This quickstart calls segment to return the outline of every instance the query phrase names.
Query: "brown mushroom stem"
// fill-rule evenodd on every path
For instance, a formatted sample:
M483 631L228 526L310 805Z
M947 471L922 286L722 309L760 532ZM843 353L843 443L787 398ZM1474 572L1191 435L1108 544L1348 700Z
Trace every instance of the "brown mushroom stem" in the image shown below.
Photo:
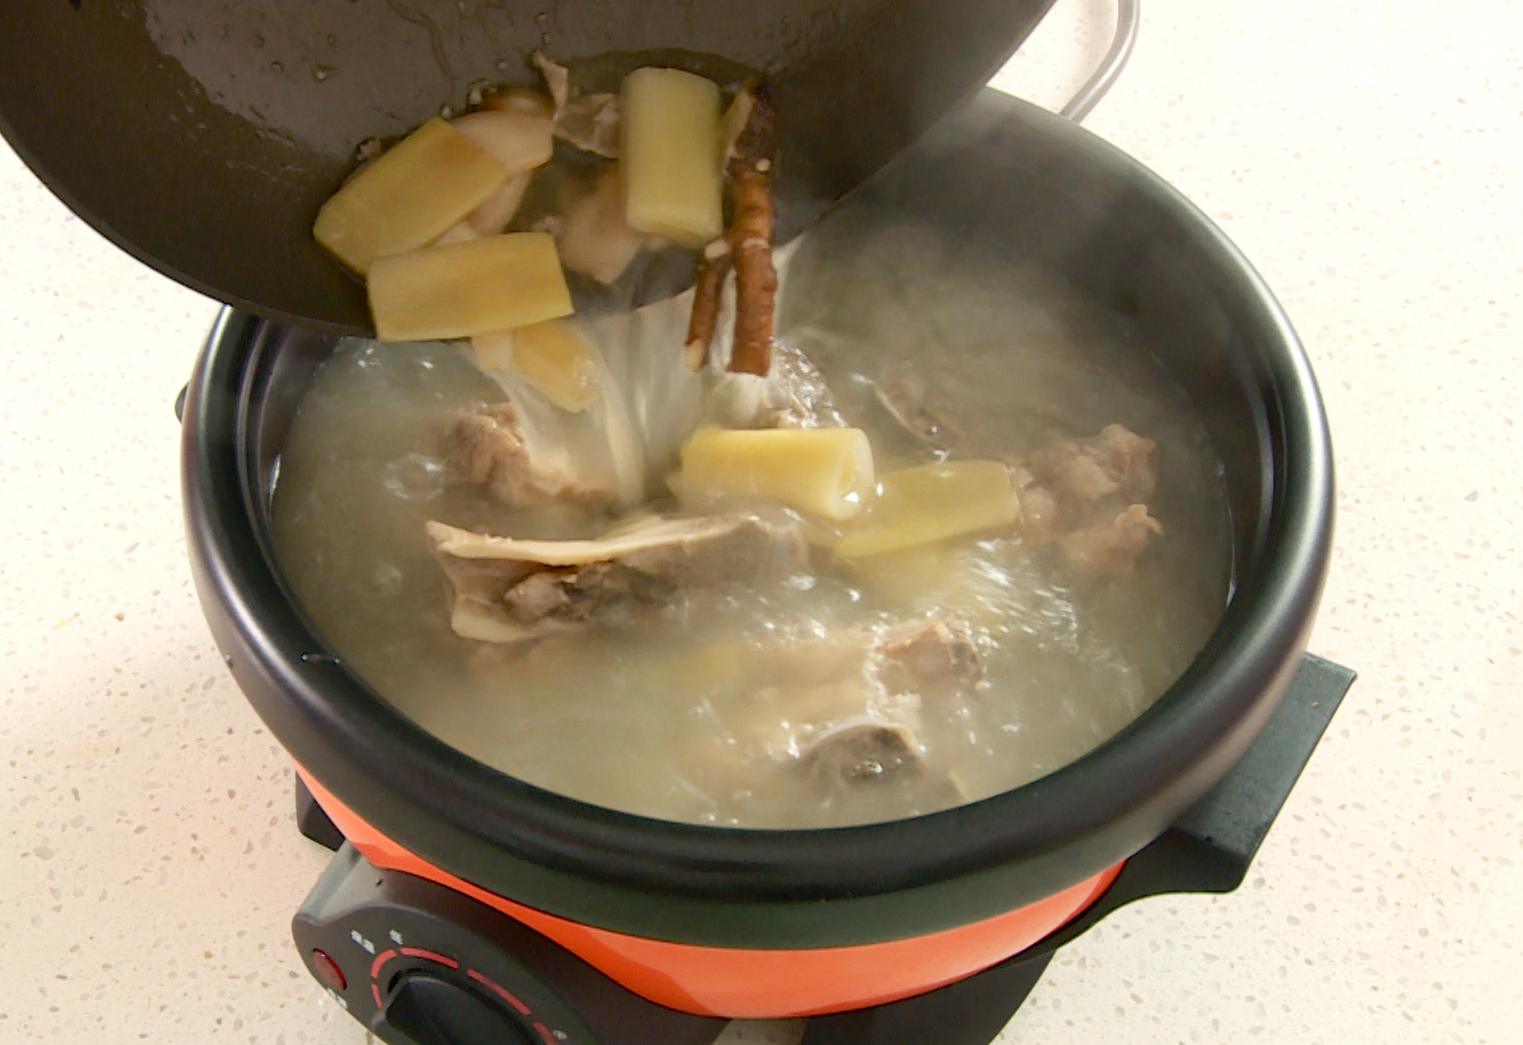
M728 164L734 213L728 236L734 261L737 296L734 344L728 370L765 376L770 368L773 343L777 278L771 255L774 226L774 213L771 178L777 150L776 113L764 84L756 88L750 117L737 140Z
M723 285L732 263L732 254L727 242L721 239L714 242L701 254L698 264L692 311L684 352L684 362L689 370L696 373L706 366L717 322Z

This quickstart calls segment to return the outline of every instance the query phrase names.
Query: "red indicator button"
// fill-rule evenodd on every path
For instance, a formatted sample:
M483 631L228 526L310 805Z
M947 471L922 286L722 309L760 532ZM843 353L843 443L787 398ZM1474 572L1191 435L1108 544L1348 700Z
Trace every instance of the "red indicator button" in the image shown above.
M337 991L343 991L346 987L346 979L340 968L326 953L319 949L314 949L311 954L312 965L316 978L326 986Z

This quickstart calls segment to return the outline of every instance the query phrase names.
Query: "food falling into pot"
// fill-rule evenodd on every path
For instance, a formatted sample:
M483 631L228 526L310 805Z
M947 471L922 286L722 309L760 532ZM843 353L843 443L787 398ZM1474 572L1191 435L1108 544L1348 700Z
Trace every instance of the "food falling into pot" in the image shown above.
M772 259L773 226L772 169L777 153L776 118L766 85L757 79L737 86L726 106L716 82L676 68L641 67L624 78L621 92L571 95L567 70L537 55L543 88L512 88L486 96L476 108L451 121L433 117L393 147L368 158L319 212L312 234L339 261L365 279L378 338L387 342L470 337L504 347L518 329L569 315L574 310L562 267L604 285L616 285L644 250L672 247L695 250L698 282L685 349L688 366L697 371L708 361L725 277L733 269L737 298L729 370L765 377L770 367L777 281ZM525 214L524 202L539 176L547 202ZM557 139L574 155L553 166ZM733 217L728 230L723 225L726 194Z
M1101 312L1053 275L967 246L955 229L858 204L772 257L772 180L780 118L760 81L721 85L675 68L637 68L616 94L578 93L563 67L541 60L544 90L499 92L456 121L431 120L359 171L324 208L314 232L335 256L366 277L381 342L345 340L313 378L283 451L271 520L280 565L324 638L358 676L423 726L476 758L550 790L652 817L734 826L809 827L898 819L988 797L1051 772L1105 741L1156 699L1192 661L1221 616L1232 574L1222 469L1189 402L1123 318ZM567 276L615 286L647 257L684 249L697 281L681 294L643 306L574 312Z

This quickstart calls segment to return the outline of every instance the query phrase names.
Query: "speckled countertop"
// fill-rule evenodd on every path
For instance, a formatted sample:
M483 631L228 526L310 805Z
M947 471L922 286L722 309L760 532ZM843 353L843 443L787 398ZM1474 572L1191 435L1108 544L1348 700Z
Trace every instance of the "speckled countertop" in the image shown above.
M1523 4L1472 3L1150 0L1132 67L1086 125L1160 171L1221 224L1265 275L1299 328L1324 386L1340 470L1338 553L1312 648L1362 673L1238 894L1149 900L1118 913L1063 952L1000 1041L1016 1042L1517 1042L1523 1039L1523 697L1519 591L1520 431L1513 423L1523 351L1517 317L1522 279ZM173 399L215 312L211 303L140 267L75 219L0 145L0 540L0 975L0 1041L358 1043L364 1036L299 967L287 922L327 859L292 826L290 766L222 670L191 590L181 534ZM1099 0L1064 0L998 82L1045 104L1060 103L1104 47L1112 8ZM786 1041L786 1027L746 1036Z

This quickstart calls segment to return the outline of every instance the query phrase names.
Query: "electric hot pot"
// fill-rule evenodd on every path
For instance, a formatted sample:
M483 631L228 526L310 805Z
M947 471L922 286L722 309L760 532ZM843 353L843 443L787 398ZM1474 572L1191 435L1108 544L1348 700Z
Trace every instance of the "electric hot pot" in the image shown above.
M823 220L863 208L912 213L983 249L1053 267L1095 301L1123 316L1187 389L1224 461L1234 521L1235 587L1222 622L1194 664L1149 711L1098 750L1041 780L982 802L911 820L823 831L733 830L640 819L545 792L480 765L425 733L369 691L326 651L286 592L267 540L267 508L282 438L308 378L334 344L325 334L227 313L197 363L184 406L184 482L192 561L207 617L237 682L298 765L305 786L347 844L296 920L298 946L338 999L388 1041L487 1041L457 1029L432 1038L422 1027L503 1023L578 1042L712 1040L712 1017L815 1016L892 1009L991 969L1013 976L1099 912L1146 891L1234 887L1350 677L1301 656L1327 565L1333 508L1329 439L1314 379L1289 323L1249 264L1196 209L1139 164L1063 119L988 91L954 113ZM630 1011L676 1031L632 1030Z
M1197 209L1143 166L1065 120L991 90L952 105L999 64L1047 7L1037 1L986 35L1004 42L973 48L934 105L886 94L874 135L814 116L804 122L819 148L801 176L819 187L791 217L793 230L862 213L909 213L994 256L1051 267L1096 304L1121 316L1186 389L1224 463L1233 519L1234 583L1224 617L1199 657L1150 710L1092 753L1034 783L967 806L899 822L810 831L735 830L649 820L548 793L477 763L419 729L345 669L293 603L272 553L267 516L283 438L308 380L342 333L365 329L363 311L266 224L283 176L300 200L339 174L348 157L296 139L259 140L252 168L174 170L173 130L123 118L147 137L128 148L157 159L130 170L108 164L120 136L99 125L100 162L84 162L64 131L25 122L42 97L0 75L0 128L70 205L152 265L241 308L221 315L182 398L184 499L192 569L210 628L238 685L298 766L299 825L337 853L292 922L301 957L338 1004L392 1045L711 1043L729 1018L807 1016L804 1045L985 1044L994 1038L1060 946L1122 904L1156 893L1235 889L1354 676L1303 652L1328 564L1334 500L1329 437L1314 377L1289 322L1249 263ZM189 99L189 141L214 159L246 144L243 124L217 122L242 104L230 82ZM141 8L150 30L197 5L146 0L110 11L75 3L111 40L116 12ZM38 26L30 51L47 55L69 4L28 7ZM922 21L886 16L902 46L951 47ZM461 58L452 35L411 23L447 71ZM191 34L173 82L214 44ZM325 175L281 167L301 155L323 159ZM855 136L873 148L831 150L820 143ZM224 179L218 201L202 192L205 178ZM165 198L184 206L177 221L163 215ZM238 5L208 5L231 18Z

